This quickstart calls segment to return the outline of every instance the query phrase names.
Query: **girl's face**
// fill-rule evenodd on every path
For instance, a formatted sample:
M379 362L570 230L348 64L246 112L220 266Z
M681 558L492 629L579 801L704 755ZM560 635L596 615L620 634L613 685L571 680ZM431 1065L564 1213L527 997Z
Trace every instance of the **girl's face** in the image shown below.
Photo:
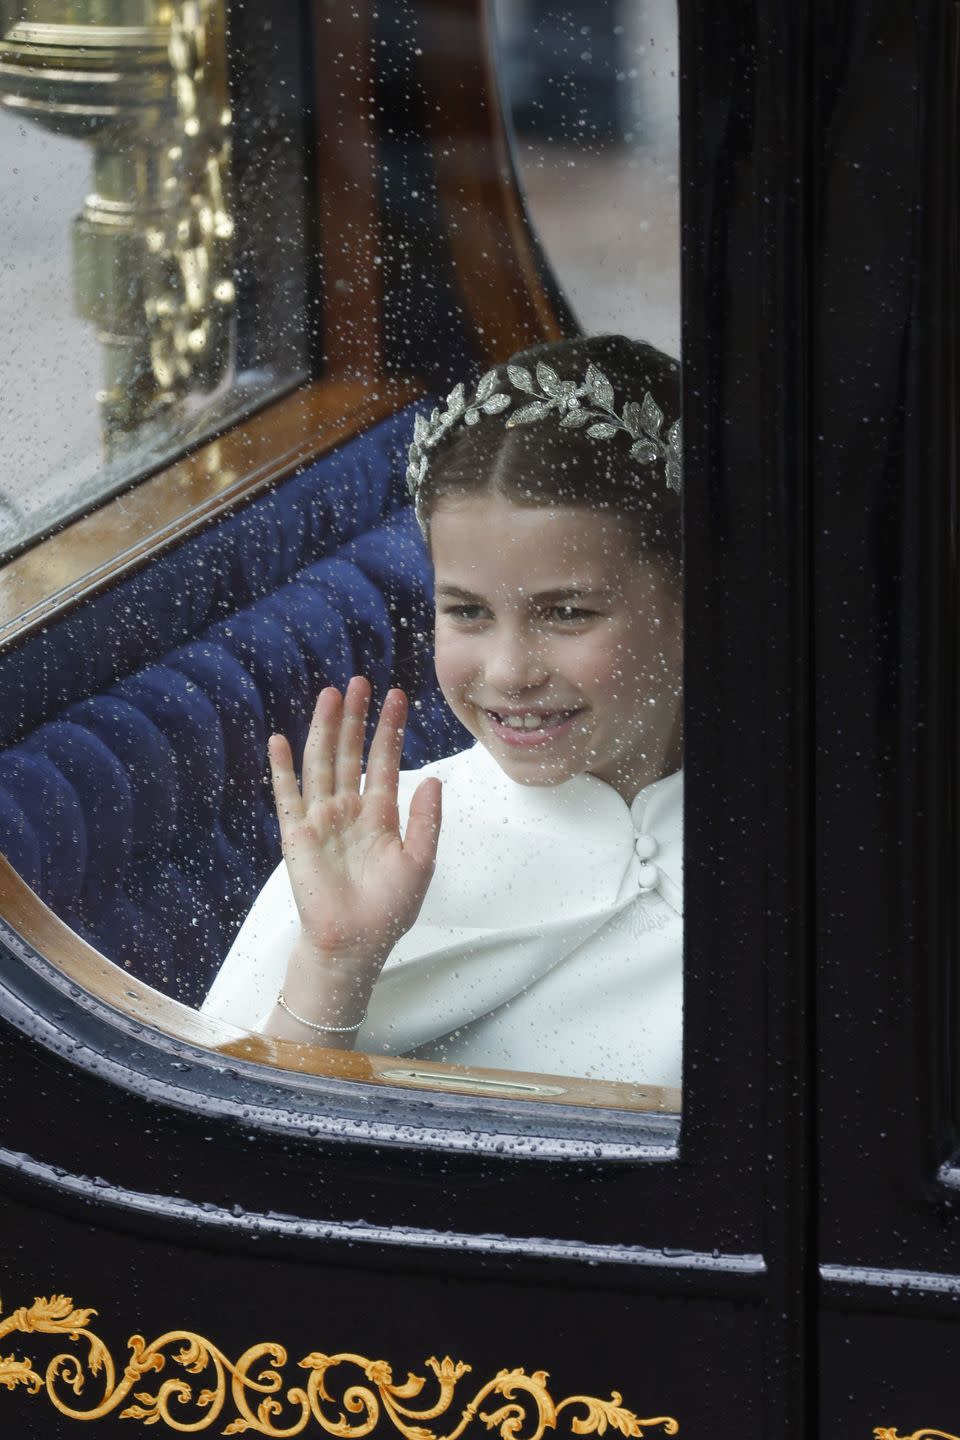
M629 802L641 787L668 772L667 760L680 696L681 624L679 599L660 576L659 567L637 558L634 538L621 519L574 506L522 506L495 492L440 498L430 518L436 595L436 672L442 692L456 716L516 782L535 785L555 785L585 772L608 782Z

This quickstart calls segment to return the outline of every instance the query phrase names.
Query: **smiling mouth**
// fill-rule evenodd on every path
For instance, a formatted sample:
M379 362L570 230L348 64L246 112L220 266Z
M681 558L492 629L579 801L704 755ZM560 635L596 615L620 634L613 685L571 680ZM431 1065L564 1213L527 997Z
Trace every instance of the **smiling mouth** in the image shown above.
M519 733L540 732L557 728L581 712L577 709L546 712L532 711L505 713L487 709L486 713L497 725Z

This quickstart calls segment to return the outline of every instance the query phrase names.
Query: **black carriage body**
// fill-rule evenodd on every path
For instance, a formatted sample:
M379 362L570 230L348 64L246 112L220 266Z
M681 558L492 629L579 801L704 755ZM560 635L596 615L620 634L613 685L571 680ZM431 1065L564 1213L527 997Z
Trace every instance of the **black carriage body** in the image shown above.
M282 1073L166 1036L86 993L5 923L0 1006L3 1246L0 1289L0 1434L15 1437L173 1432L413 1436L597 1434L763 1437L960 1435L960 1243L956 1149L956 406L957 206L954 176L958 43L956 7L932 0L719 6L684 0L680 12L683 223L687 786L683 1119L574 1110ZM425 34L466 7L413 7ZM464 336L443 338L456 372Z

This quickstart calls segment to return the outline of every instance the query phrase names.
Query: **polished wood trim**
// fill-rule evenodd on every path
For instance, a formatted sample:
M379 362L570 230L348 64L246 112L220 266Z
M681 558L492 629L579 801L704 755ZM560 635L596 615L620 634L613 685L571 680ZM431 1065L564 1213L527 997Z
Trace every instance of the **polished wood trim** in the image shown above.
M0 916L17 935L77 985L114 1008L182 1042L285 1071L355 1081L384 1086L452 1092L483 1097L492 1094L511 1099L525 1096L536 1102L643 1112L678 1113L681 1093L677 1090L447 1064L339 1050L278 1040L247 1032L194 1010L144 984L88 944L48 908L0 854ZM415 1068L418 1079L406 1082L387 1072ZM561 1090L561 1094L526 1092L531 1084ZM494 1081L495 1089L483 1089L482 1080Z
M508 1100L643 1113L679 1114L682 1094L678 1088L636 1085L524 1071L512 1071L476 1066L466 1066L338 1050L274 1041L258 1034L220 1045L220 1052L287 1070L329 1075L386 1086ZM416 1069L416 1079L399 1079L397 1071Z
M71 980L111 1006L186 1043L212 1048L242 1040L243 1032L234 1027L212 1019L151 988L109 960L84 940L42 902L4 856L0 853L0 917L22 940L52 963Z
M428 98L425 113L433 147L438 193L459 290L474 324L479 348L489 362L501 361L519 349L541 341L558 340L575 331L575 323L545 281L546 265L527 215L512 156L495 69L491 15L486 0L438 5L435 0L420 3L424 41L421 71Z
M330 379L308 383L156 474L48 537L0 568L0 650L20 640L101 589L308 462L383 419L416 397L421 388L409 382Z

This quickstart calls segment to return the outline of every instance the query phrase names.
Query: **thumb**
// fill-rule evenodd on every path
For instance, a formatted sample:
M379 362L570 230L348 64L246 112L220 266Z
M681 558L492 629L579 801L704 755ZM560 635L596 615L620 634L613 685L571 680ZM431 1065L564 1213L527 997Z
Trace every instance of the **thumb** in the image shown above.
M442 785L438 777L429 777L418 786L411 800L403 850L423 869L432 871L435 863L441 823L442 799Z

